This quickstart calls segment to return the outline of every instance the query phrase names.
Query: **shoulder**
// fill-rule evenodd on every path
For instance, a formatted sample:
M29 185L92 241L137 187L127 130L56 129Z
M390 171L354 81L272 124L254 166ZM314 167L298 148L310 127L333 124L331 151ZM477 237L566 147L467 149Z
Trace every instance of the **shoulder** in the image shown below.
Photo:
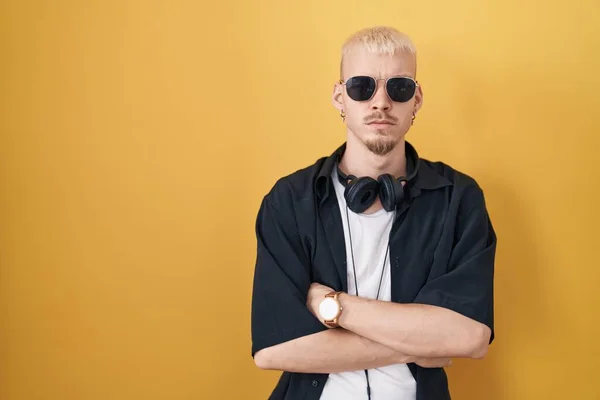
M474 205L478 203L484 203L484 194L481 186L474 176L447 163L442 161L432 161L428 159L420 159L421 168L428 169L448 182L447 190L450 194L449 200L455 203L460 202L462 206L467 205L467 206Z
M313 201L315 190L315 184L320 173L322 172L323 166L328 157L323 156L317 159L311 164L278 178L271 186L265 195L263 200L278 209L283 210L294 208L294 205L304 202Z
M431 161L431 160L423 158L419 160L423 167L426 167L434 171L438 174L449 180L453 185L459 188L476 187L480 186L474 177L463 171L456 168L448 163L441 161Z

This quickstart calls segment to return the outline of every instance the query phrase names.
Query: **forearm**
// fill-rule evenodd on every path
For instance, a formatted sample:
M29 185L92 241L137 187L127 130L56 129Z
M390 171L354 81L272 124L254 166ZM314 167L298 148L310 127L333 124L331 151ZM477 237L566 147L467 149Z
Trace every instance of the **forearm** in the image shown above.
M485 355L489 338L489 328L477 322L445 308L419 304L402 304L361 298L343 294L340 298L344 310L339 321L342 327L366 338L403 353L421 357L457 357L480 358Z
M404 354L378 343L344 329L339 328L328 330L282 343L260 351L255 356L255 362L260 368L292 372L317 373L331 373L369 369L395 364L413 362L415 358Z

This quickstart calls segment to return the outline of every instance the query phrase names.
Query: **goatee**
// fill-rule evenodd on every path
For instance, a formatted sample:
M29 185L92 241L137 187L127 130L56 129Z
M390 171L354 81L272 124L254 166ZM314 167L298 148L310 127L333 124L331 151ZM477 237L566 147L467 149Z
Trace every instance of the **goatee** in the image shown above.
M392 139L388 138L379 138L374 140L366 140L365 144L369 151L379 156L383 156L391 152L395 147L398 142Z

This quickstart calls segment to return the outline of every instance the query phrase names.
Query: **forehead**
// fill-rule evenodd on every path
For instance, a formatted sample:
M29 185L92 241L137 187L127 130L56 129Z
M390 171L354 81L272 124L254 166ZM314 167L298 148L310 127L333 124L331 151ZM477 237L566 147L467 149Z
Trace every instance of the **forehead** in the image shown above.
M408 52L400 52L393 55L373 53L363 48L357 47L350 50L344 59L342 68L343 72L343 79L345 80L352 76L361 75L365 75L372 76L376 78L386 78L392 76L404 76L415 77L416 67L416 63L415 56Z

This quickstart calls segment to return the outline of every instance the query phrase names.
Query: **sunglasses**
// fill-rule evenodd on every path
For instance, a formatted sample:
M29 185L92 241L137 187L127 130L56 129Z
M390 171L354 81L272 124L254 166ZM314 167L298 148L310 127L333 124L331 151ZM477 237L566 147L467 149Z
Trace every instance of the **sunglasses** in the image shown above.
M378 79L368 76L357 76L349 78L345 83L341 80L338 82L346 86L346 90L348 95L352 100L361 102L370 100L376 92L377 86L377 81L381 80L385 81L385 89L390 99L395 102L407 102L414 96L416 89L419 85L416 81L408 77L395 77L384 79Z

